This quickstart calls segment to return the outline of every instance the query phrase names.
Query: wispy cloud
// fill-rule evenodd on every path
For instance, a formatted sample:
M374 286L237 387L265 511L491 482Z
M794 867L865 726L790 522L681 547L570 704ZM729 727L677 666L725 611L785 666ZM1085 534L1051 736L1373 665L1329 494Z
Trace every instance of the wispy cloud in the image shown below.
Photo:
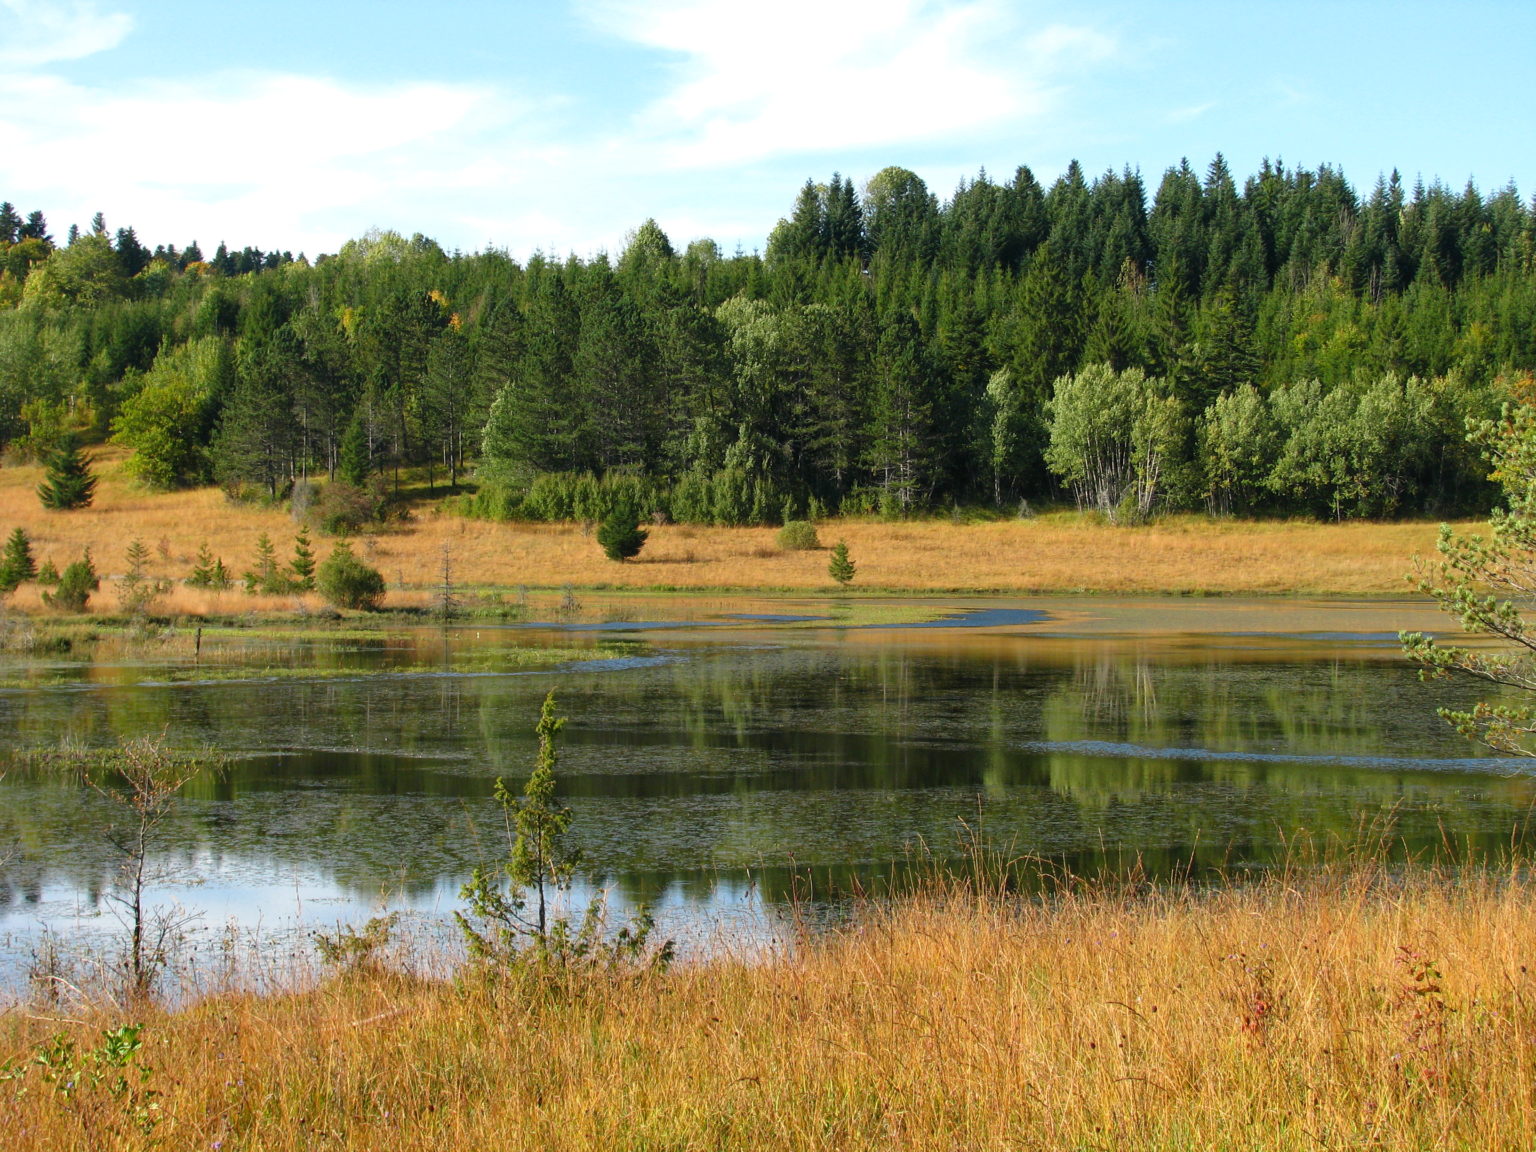
M1191 122L1204 116L1218 105L1214 100L1202 103L1179 108L1168 111L1164 117L1165 121L1170 124L1179 124Z
M1024 130L1048 116L1063 76L1086 62L1101 61L1116 51L1113 41L1092 29L1059 24L1030 28L1012 6L995 0L943 3L920 0L787 0L774 4L720 0L592 0L588 19L613 34L676 55L672 88L637 116L638 131L663 141L668 162L689 166L727 165L785 155L863 149L961 138L1006 124Z
M62 61L81 59L115 47L125 39L134 27L131 16L121 12L102 12L96 4L81 0L70 3L50 3L43 0L0 0L0 67L27 69Z

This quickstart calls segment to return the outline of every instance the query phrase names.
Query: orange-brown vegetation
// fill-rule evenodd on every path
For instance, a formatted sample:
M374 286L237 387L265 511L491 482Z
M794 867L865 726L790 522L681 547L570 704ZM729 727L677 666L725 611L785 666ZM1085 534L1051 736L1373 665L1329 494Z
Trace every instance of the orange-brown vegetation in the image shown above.
M908 591L1049 591L1369 594L1402 592L1415 556L1433 554L1437 527L1425 522L1332 524L1294 521L1224 521L1184 515L1139 528L1117 527L1065 512L1031 519L961 524L941 519L914 522L838 521L820 526L824 545L845 538L858 570L854 588ZM776 547L774 528L654 527L638 559L621 564L606 560L589 528L567 524L496 523L463 519L423 499L404 523L361 539L358 555L383 573L391 591L385 603L422 602L440 581L446 547L455 584L466 587L601 585L624 588L826 589L828 550L786 551ZM34 496L40 469L16 466L0 469L0 535L20 524L31 536L36 557L62 567L89 545L103 575L122 572L127 543L140 538L151 551L149 576L180 580L188 574L203 543L237 576L253 563L257 535L267 532L286 563L297 526L286 510L230 503L216 488L157 494L137 489L122 471L122 452L108 448L98 454L99 487L92 507L70 512L45 512ZM291 596L263 606L238 592L214 594L179 588L160 608L189 613L293 607ZM37 603L36 590L23 587L13 600L21 608ZM96 597L96 611L115 610L111 594ZM329 544L316 535L317 554L324 557Z
M179 1012L17 1010L0 1017L0 1057L21 1064L59 1032L90 1049L106 1029L141 1020L148 1088L161 1092L146 1132L133 1122L131 1105L99 1088L64 1095L32 1069L27 1080L0 1084L0 1122L8 1149L518 1149L1267 1149L1529 1149L1536 1141L1531 1043L1536 1031L1536 893L1528 873L1388 875L1366 868L1283 877L1222 891L1083 889L1044 903L941 884L927 894L868 911L852 926L763 959L703 958L651 976L590 974L555 980L455 981L378 974L336 978L300 994L216 997Z

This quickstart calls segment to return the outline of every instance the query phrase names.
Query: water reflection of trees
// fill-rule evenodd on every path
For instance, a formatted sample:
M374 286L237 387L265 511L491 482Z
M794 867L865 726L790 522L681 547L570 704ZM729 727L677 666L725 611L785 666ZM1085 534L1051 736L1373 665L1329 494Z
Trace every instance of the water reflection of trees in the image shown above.
M1269 858L1295 828L1350 836L1363 820L1388 814L1415 843L1507 844L1511 822L1532 802L1526 781L1452 777L1413 765L1351 764L1350 758L1466 754L1428 713L1435 701L1405 667L1339 657L1313 661L1178 655L1150 645L1042 646L1023 641L987 650L818 643L747 651L721 645L678 650L673 663L615 672L370 677L16 692L0 697L0 717L18 744L104 746L133 735L168 731L175 743L229 748L236 759L227 775L194 781L175 826L178 869L226 865L251 878L305 869L369 900L388 889L425 898L451 888L471 864L500 850L488 788L498 772L519 779L533 758L533 722L544 691L556 685L568 724L561 768L563 787L577 810L575 837L627 898L668 890L688 898L751 873L778 899L798 868L862 883L921 846L952 856L961 819L982 822L998 843L1094 869L1137 854L1160 868ZM5 900L35 899L44 869L91 893L111 879L89 797L67 782L17 778L0 785L30 862L7 874ZM459 666L451 642L390 651L360 658ZM1242 759L1279 752L1318 761Z

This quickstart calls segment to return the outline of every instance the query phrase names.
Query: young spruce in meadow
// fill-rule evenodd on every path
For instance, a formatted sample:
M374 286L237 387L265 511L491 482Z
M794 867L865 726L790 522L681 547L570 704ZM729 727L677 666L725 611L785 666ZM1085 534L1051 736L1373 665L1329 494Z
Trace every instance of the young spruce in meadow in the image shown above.
M73 437L66 437L49 459L44 480L38 489L38 495L43 507L53 510L69 510L90 506L97 480L90 470L90 461L80 450Z
M856 570L856 566L849 556L847 544L844 540L839 540L833 550L828 567L829 575L841 586L845 587L853 580Z
M37 567L31 550L30 539L24 529L16 527L11 534L0 557L0 593L9 593L23 582L34 578L37 574Z
M646 541L648 533L639 527L638 518L631 512L620 509L605 517L597 529L597 540L610 560L621 562L637 555Z
M49 606L67 612L84 612L91 594L99 588L100 582L88 547L80 559L67 565L59 577L56 590L42 593L43 601Z

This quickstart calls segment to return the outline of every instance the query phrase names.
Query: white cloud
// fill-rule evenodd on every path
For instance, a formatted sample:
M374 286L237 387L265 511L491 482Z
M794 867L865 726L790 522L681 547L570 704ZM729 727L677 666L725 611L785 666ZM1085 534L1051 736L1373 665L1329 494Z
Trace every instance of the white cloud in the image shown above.
M42 0L0 0L0 68L34 68L50 63L84 58L116 47L132 31L133 19L125 13L104 13L88 0L76 0L72 3L49 3Z
M1001 0L936 3L924 0L785 0L772 5L721 0L598 0L588 8L589 20L620 37L679 55L674 88L639 114L638 129L664 143L668 160L677 165L716 166L780 155L885 147L963 138L1006 125L1019 131L1045 122L1063 78L1081 64L1105 59L1116 50L1112 40L1090 29L1056 24L1031 29Z
M131 222L142 237L216 243L223 236L235 244L331 250L370 223L429 229L443 217L443 200L455 193L511 185L548 155L530 126L532 108L489 88L463 84L411 83L372 87L313 77L264 73L219 74L191 80L139 82L108 91L38 73L0 76L0 188L11 198L48 204L56 232L102 208L112 224ZM401 222L399 203L421 210L418 220ZM326 228L321 219L350 221Z
M98 82L50 66L119 45L132 22L82 2L0 0L0 94L0 197L47 211L55 235L101 209L113 228L131 223L145 243L189 242L328 252L372 226L431 233L448 246L505 245L517 253L618 250L625 232L654 214L679 245L701 234L755 248L804 175L798 157L820 153L851 169L872 152L937 175L925 161L953 143L1009 136L1022 145L1060 109L1067 82L1118 51L1112 40L1085 28L1024 19L1013 0L787 0L772 9L758 0L578 0L587 18L664 64L665 91L610 129L583 125L575 118L591 93L521 95L507 81L396 81L368 84L322 76L254 70Z

